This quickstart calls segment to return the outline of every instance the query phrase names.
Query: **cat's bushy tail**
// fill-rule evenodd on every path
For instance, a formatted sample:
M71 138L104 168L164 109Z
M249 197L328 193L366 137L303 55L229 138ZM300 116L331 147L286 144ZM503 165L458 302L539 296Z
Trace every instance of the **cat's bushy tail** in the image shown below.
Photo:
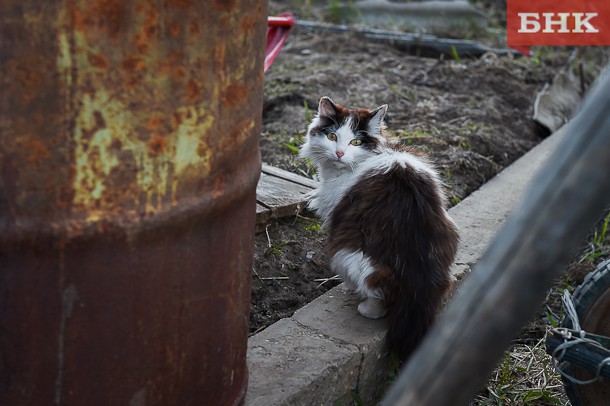
M401 281L397 298L395 302L388 310L389 324L388 339L390 350L394 352L400 363L404 363L420 343L435 319L440 309L444 295L449 285L441 286L430 286L431 281L420 281L414 284L412 278L407 281ZM419 269L412 273L427 273L431 270Z
M423 212L430 210L437 213L428 212L421 216L413 216L408 224L403 224L412 228L411 239L402 252L398 254L394 271L394 276L397 280L393 290L389 295L392 299L389 310L390 325L388 338L391 350L395 351L399 361L404 362L419 344L434 321L443 304L443 299L451 285L450 268L456 253L459 238L456 226L443 210L425 204Z

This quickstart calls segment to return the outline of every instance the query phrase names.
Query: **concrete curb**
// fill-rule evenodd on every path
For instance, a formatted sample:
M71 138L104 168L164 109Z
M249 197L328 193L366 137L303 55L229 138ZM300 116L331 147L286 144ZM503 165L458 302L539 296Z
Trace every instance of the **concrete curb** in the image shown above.
M365 404L379 396L379 390L388 380L389 363L385 344L386 320L370 320L358 315L357 308L358 299L342 285L334 288L296 312L291 318L283 319L250 338L248 344L249 386L245 404L255 406L333 404L343 399L347 404L352 398L352 393L356 393ZM448 211L459 226L462 240L452 273L459 281L481 257L537 172L557 148L559 142L566 135L562 128L519 159L459 204Z

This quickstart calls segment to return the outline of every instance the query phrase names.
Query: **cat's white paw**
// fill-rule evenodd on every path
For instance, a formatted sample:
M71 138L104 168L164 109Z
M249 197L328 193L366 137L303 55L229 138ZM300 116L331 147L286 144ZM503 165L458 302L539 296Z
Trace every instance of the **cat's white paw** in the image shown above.
M387 312L384 302L380 299L369 297L363 301L358 305L358 309L359 313L365 317L372 319L376 319L381 318L385 316Z

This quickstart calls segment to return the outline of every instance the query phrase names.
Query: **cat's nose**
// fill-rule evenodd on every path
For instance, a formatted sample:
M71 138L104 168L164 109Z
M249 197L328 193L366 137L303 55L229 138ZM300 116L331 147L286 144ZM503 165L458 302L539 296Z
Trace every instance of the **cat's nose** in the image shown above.
M344 152L340 151L336 151L336 156L337 154L338 159L340 159L344 156Z

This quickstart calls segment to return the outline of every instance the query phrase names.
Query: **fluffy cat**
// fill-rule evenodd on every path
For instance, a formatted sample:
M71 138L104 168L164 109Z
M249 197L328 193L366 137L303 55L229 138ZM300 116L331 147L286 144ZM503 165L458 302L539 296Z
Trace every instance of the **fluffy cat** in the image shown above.
M387 110L387 104L373 110L347 108L334 103L329 97L322 97L319 103L318 112L309 127L306 140L299 154L317 166L321 184L312 194L309 206L316 211L328 228L328 253L331 269L343 278L346 284L363 298L357 309L364 316L370 318L382 318L389 312L390 326L388 337L390 346L404 362L421 340L440 309L443 297L451 283L450 268L456 253L459 236L455 225L445 210L446 201L439 177L424 155L387 138L383 119Z

